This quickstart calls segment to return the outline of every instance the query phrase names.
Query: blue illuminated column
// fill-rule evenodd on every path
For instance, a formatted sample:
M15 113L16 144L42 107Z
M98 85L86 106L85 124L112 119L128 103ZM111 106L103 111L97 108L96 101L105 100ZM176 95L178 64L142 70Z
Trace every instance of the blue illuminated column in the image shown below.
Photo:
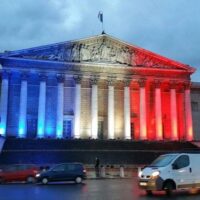
M9 85L8 74L6 71L3 71L2 76L1 92L1 96L0 113L1 118L0 129L0 135L5 136L6 132L7 116L8 100L8 89Z
M75 87L75 97L74 114L74 126L73 137L76 138L80 138L80 122L81 106L81 77L79 76L75 76L74 79L76 84Z
M128 79L124 81L125 86L124 89L124 135L125 133L124 138L127 139L131 139L131 129L130 124L131 126L130 113L130 89L129 85L130 83L130 79L129 81Z
M44 137L45 123L45 115L46 99L46 76L42 74L40 74L40 83L39 98L38 113L38 117L37 132L37 136L38 138L42 138Z
M114 79L110 78L108 80L108 139L114 139L114 126L115 128L114 123L114 91L113 80Z
M57 94L57 108L56 125L56 137L58 138L62 138L63 136L63 117L64 101L64 75L58 75L57 78L58 83Z
M20 98L20 102L19 115L19 119L18 136L21 138L25 138L26 136L27 130L27 126L26 122L27 116L26 117L27 111L27 76L26 74L22 74L21 79L21 83Z
M98 135L98 90L97 81L98 81L97 77L92 77L91 80L92 89L91 102L91 138L96 139L97 139Z

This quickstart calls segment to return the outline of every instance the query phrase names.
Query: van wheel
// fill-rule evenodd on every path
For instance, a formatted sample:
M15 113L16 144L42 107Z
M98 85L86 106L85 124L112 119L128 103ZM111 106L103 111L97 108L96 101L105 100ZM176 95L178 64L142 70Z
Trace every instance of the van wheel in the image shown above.
M34 183L35 182L35 178L33 176L29 176L28 178L27 176L26 182L29 183Z
M75 182L78 184L82 183L82 178L80 177L76 177Z
M42 178L41 182L43 183L41 184L47 184L48 182L48 178L44 177L46 178Z
M148 196L152 196L153 192L152 194L152 190L146 190L146 192Z
M172 192L174 188L175 190L173 182L168 181L168 182L165 183L164 188L165 191L168 196L169 196L173 193Z

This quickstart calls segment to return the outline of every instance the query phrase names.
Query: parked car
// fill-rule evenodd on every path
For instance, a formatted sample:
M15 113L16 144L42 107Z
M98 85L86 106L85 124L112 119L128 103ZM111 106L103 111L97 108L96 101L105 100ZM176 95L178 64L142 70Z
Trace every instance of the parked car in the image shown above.
M151 194L152 191L165 190L168 195L174 190L196 189L200 189L200 175L199 171L200 161L200 153L175 153L173 154L166 154L160 156L148 166L143 169L143 170L139 172L139 184L140 188L146 190L147 194Z
M0 183L10 182L19 181L26 181L28 183L33 183L35 180L35 175L39 173L39 168L37 166L29 164L15 164L13 165L5 166L1 168L0 173Z
M68 181L74 181L78 184L82 182L82 180L86 178L86 171L81 163L61 163L63 164L59 164L53 167L48 170L37 174L36 177L38 183L46 184L49 182Z

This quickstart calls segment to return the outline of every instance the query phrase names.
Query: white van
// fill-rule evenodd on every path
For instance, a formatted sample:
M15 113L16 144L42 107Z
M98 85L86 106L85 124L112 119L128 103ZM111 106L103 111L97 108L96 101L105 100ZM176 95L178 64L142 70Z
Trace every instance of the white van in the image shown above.
M141 170L138 175L139 177L139 187L146 190L147 194L152 194L152 191L158 191L165 190L167 194L171 194L172 190L185 189L196 188L200 188L200 153L175 153L173 154L166 154L160 156L148 166Z

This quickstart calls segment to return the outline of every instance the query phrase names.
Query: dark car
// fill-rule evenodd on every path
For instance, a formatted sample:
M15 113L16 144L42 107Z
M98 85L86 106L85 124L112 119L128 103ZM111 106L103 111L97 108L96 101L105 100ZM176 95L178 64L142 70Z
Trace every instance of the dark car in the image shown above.
M39 168L37 166L29 164L15 164L13 165L5 166L1 168L0 173L0 183L10 182L19 181L26 181L27 183L31 183L35 181L35 175L39 173Z
M47 184L48 182L67 181L75 181L77 184L82 182L82 180L86 178L86 171L81 163L62 163L64 164L59 164L53 167L48 170L37 174L36 177L38 183Z

